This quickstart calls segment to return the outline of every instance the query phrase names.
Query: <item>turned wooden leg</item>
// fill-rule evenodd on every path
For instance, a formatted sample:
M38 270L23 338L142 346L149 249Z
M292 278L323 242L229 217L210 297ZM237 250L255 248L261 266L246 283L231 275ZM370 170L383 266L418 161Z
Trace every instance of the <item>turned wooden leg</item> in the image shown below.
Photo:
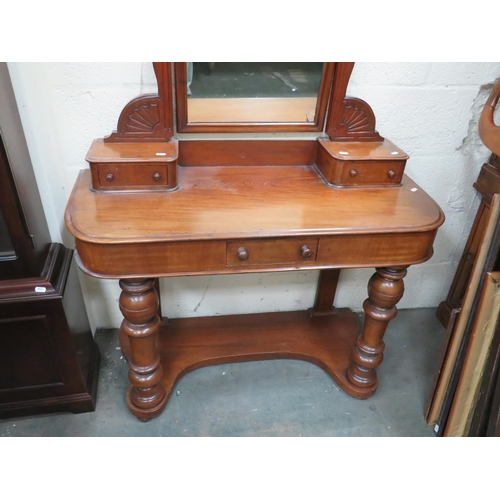
M340 269L325 269L320 271L320 274L318 282L317 291L314 306L309 311L311 317L330 315L337 314L336 310L333 306L333 302L335 297L338 281L340 273Z
M159 278L156 278L154 281L154 287L156 291L158 300L158 315L160 319L161 322L162 318L161 301L160 288L160 282Z
M368 298L364 302L363 307L366 314L362 333L358 338L352 352L351 361L347 371L347 378L349 382L358 387L365 389L371 388L375 391L377 384L377 377L375 369L382 363L384 347L383 337L389 322L398 314L395 306L402 297L404 292L403 278L406 274L406 268L379 268L371 278L368 285Z
M121 327L122 331L127 334L130 342L131 355L129 361L129 379L131 383L128 390L127 403L131 413L141 420L146 421L160 414L164 408L167 400L166 394L162 382L162 368L159 354L156 347L156 338L160 323L158 315L158 297L154 286L155 279L124 279L119 282L122 291L119 302L121 311L124 317Z

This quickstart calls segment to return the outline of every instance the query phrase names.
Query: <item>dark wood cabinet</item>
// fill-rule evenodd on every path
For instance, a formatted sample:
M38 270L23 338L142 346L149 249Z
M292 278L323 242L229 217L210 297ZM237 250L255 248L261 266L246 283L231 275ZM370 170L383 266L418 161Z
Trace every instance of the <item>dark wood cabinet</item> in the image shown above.
M0 418L60 411L83 412L95 410L99 361L99 351L91 333L72 251L51 240L23 131L7 65L0 62Z

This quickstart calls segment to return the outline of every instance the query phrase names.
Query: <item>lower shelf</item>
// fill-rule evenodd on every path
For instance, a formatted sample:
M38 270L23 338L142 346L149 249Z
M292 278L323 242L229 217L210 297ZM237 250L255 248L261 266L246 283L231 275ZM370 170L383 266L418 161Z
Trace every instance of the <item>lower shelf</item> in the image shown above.
M367 389L354 386L348 381L345 374L359 330L358 317L349 309L337 309L335 314L327 316L311 317L307 311L175 319L162 323L157 342L163 369L163 382L168 398L177 380L189 371L205 366L236 362L272 359L297 359L315 363L329 374L339 387L352 396L362 400L374 395L376 384ZM120 344L126 359L130 359L130 346L128 336L122 331L120 335Z

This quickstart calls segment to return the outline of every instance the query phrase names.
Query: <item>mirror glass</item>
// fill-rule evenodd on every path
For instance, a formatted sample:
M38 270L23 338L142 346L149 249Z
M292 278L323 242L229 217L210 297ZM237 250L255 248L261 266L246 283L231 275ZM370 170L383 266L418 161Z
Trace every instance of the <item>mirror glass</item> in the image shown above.
M297 123L310 124L314 123L324 64L315 62L298 63L288 62L271 63L247 62L233 63L235 62L199 63L187 63L187 111L189 123Z

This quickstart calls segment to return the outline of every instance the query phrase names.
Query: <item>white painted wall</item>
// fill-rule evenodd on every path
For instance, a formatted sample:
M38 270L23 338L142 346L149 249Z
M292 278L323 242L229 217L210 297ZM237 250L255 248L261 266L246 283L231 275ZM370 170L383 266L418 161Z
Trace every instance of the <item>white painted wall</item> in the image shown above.
M434 256L426 263L410 268L406 280L406 294L399 304L399 308L434 307L445 299L478 206L478 197L472 186L483 163L490 156L477 134L477 119L494 82L500 75L500 63L356 63L347 94L367 100L377 116L377 130L410 155L405 172L439 203L446 215L446 222L437 235ZM74 244L64 225L64 210L78 171L87 167L84 157L93 139L107 135L115 128L120 111L129 100L139 94L156 91L150 63L8 63L33 164L52 238L72 248ZM312 306L318 272L299 272L255 275L172 278L162 280L162 307L166 316L175 317L302 309ZM92 328L117 328L122 320L117 305L120 290L116 281L95 280L81 274L81 282ZM366 295L366 284L373 270L343 270L335 305L359 310Z

